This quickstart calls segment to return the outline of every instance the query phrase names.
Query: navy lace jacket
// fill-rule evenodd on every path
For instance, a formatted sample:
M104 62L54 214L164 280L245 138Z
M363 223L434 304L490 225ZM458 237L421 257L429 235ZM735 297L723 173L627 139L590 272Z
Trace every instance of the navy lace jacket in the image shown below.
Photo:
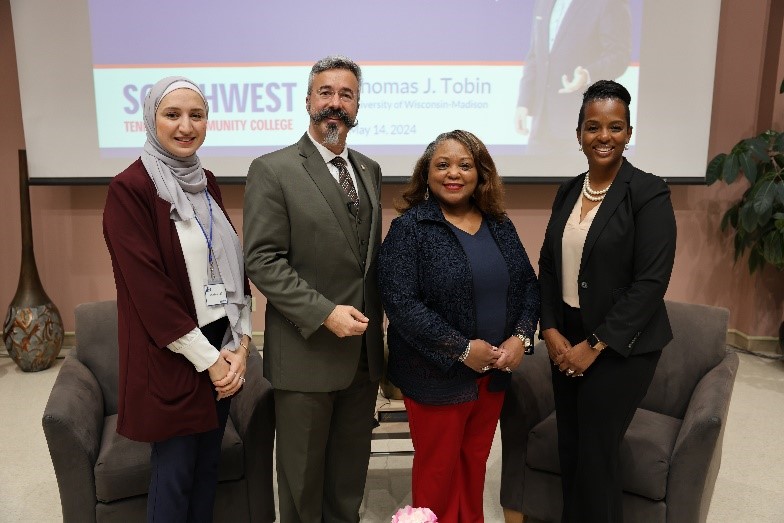
M408 397L420 403L436 405L455 404L478 399L477 380L481 375L457 360L471 339L475 338L476 324L471 270L468 259L455 234L449 227L437 203L430 199L410 209L394 220L380 250L378 262L379 282L383 305L389 321L388 336L389 357L387 370L389 379ZM488 227L508 267L510 282L507 298L505 338L520 332L533 340L540 309L539 287L536 276L514 226L507 217L501 222L485 215ZM502 390L508 386L511 374L492 369L491 390Z

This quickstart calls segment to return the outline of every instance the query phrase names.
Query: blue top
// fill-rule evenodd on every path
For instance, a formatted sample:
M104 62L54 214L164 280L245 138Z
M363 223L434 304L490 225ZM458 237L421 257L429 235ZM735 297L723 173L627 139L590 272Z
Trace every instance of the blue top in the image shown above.
M468 255L433 197L410 209L394 220L379 252L378 263L379 287L384 308L389 320L387 336L389 355L387 370L389 379L408 397L420 403L435 405L464 403L478 399L477 379L480 375L458 360L470 340L478 337L477 306L471 266ZM533 338L539 316L540 299L537 278L513 224L506 216L500 220L484 215L483 221L503 261L509 280L501 298L494 292L495 300L505 302L501 341L517 333ZM510 382L511 374L498 370L490 370L491 384L494 390L506 388Z
M509 272L499 249L488 228L484 219L479 229L473 236L450 223L450 227L454 232L468 258L472 278L476 316L476 338L484 340L495 346L500 345L505 339L506 304L509 284Z

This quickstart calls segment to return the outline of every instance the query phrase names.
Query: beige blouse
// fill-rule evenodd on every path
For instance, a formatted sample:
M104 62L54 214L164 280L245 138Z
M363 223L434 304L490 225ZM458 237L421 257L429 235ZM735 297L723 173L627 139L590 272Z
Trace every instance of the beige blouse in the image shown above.
M578 279L582 254L588 231L600 206L601 202L588 212L581 223L580 218L583 199L580 195L566 223L562 237L562 293L563 301L572 307L579 308Z

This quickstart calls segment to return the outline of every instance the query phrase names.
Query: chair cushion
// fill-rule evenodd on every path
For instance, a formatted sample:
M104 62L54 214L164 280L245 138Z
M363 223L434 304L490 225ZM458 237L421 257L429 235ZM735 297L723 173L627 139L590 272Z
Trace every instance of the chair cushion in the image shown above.
M117 415L105 417L100 450L94 469L96 486L96 498L102 502L109 502L146 494L148 490L150 478L150 444L130 440L116 433ZM219 470L219 481L232 481L243 477L244 452L241 440L230 418L229 417L222 442L221 459Z
M117 307L115 300L108 301L79 304L75 310L76 330L76 356L93 374L102 390L104 401L104 416L108 416L118 413L118 375L119 371L118 356L119 351L118 346Z
M726 336L729 313L727 309L701 305L672 302L668 301L666 304L674 338L663 350L654 377L639 407L678 418L684 417L695 388L704 375L719 364L726 354Z
M620 462L622 482L624 491L655 500L661 500L665 498L670 459L683 420L643 409L637 410L620 448ZM530 468L561 475L557 447L557 432L555 412L533 428L529 434L526 462Z

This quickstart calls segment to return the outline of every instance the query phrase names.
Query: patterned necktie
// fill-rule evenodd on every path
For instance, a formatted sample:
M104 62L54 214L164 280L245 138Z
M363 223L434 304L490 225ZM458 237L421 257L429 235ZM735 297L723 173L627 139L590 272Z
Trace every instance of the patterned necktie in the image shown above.
M356 208L359 206L359 199L353 182L347 168L346 162L341 156L337 156L330 161L338 169L339 175L339 182L349 199L353 207Z

